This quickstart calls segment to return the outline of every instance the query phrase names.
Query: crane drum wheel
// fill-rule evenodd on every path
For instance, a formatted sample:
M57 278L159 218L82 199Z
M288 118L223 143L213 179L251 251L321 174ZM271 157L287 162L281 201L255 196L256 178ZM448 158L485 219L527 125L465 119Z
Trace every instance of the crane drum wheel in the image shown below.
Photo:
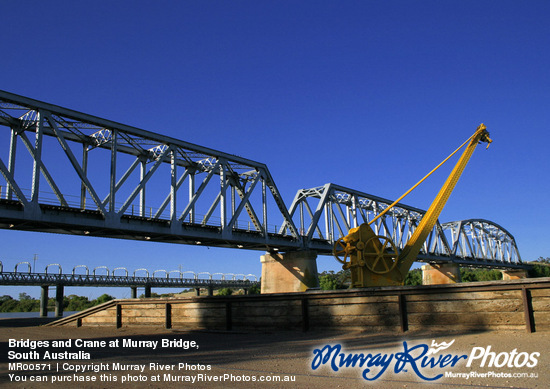
M353 288L363 287L403 285L406 276L438 219L441 212L473 153L477 145L482 142L487 143L487 149L492 141L485 125L480 124L473 135L423 178L372 220L357 227L350 229L347 236L339 238L335 243L333 249L333 254L344 270L350 269ZM458 161L434 200L426 212L403 249L399 251L391 238L383 235L377 235L370 226L390 210L462 148L467 145Z

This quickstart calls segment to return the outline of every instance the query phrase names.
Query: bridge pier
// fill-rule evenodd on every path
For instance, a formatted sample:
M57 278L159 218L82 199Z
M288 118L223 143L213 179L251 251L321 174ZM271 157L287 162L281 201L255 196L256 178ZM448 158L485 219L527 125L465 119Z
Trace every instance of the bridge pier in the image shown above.
M522 269L510 269L508 270L501 270L503 278L503 280L514 280L519 279L528 278L527 271Z
M144 297L146 298L150 298L151 296L151 286L149 285L145 285Z
M293 251L285 253L267 253L261 257L262 268L261 289L261 294L270 293L279 293L302 292L310 288L319 287L316 259L317 255L316 251L306 250L301 251Z
M137 287L133 286L135 287L131 287L131 297L132 299L136 299L137 297Z
M195 288L196 294L196 296L200 296L200 288Z
M422 265L422 285L429 285L448 284L457 283L461 282L461 278L460 269L459 265L454 263L448 263L442 264L430 264Z
M47 307L48 303L48 296L49 286L47 285L42 285L41 288L40 309L40 317L47 317L48 313Z
M62 285L57 285L56 288L55 309L55 317L62 317L63 315L63 308L64 290L64 286Z

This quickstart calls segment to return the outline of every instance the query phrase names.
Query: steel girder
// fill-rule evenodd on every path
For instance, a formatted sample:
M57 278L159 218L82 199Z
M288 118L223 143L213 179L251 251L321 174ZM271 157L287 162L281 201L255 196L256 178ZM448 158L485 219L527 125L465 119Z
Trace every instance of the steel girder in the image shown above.
M26 230L217 246L267 250L274 248L285 250L300 248L301 240L267 166L261 163L93 116L6 92L0 90L0 124L9 131L1 131L0 167L4 182L0 179L0 227ZM276 231L283 223L286 227L283 234ZM21 153L21 144L29 151Z
M335 241L339 238L347 235L349 230L373 219L390 205L393 201L330 183L323 186L299 190L292 203L289 211L304 238L304 245L325 254L330 254ZM508 268L523 268L527 266L522 262L513 236L497 224L484 220L467 220L440 225L438 221L425 242L418 257L419 262L453 262L467 265ZM413 234L424 214L424 210L402 204L398 204L372 225L374 232L391 238L398 249L402 249Z

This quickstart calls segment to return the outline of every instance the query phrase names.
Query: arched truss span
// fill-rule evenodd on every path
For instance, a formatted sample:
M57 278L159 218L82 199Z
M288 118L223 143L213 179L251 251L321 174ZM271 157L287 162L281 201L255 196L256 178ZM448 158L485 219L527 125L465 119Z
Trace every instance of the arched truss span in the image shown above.
M452 243L451 248L451 256L458 258L474 260L481 258L485 261L497 264L504 263L521 263L521 257L514 237L505 229L499 225L491 221L482 219L468 219L470 220L455 221L442 224L443 231L449 238Z
M289 212L303 238L305 246L330 255L334 241L348 234L349 230L373 219L390 205L393 201L330 183L323 186L298 191L290 208ZM480 219L441 224L437 221L420 252L417 260L427 262L453 262L475 266L513 268L525 266L522 262L513 236L495 223ZM399 203L371 226L376 234L390 237L399 249L403 249L415 230L426 211Z

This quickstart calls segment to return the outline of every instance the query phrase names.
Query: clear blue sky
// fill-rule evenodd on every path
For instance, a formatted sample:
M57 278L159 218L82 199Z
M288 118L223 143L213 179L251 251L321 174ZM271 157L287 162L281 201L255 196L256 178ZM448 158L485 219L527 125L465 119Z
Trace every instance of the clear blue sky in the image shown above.
M550 117L550 1L163 1L2 1L2 31L1 89L256 160L267 164L288 206L297 190L332 182L391 199L399 196L474 132L481 121L486 124L495 143L487 151L479 147L440 218L441 222L473 218L489 219L508 229L516 238L524 261L550 256L548 220ZM19 261L39 256L37 267L60 262L66 271L77 265L157 269L161 268L216 272L261 274L260 252L254 252L0 230L0 259L9 270ZM426 210L449 170L429 181L403 202ZM338 270L338 263L330 257L319 257L319 270ZM0 288L0 294L18 295L20 289L38 297L38 288ZM68 288L68 292L94 297L106 290ZM107 290L117 297L129 296L128 289Z

